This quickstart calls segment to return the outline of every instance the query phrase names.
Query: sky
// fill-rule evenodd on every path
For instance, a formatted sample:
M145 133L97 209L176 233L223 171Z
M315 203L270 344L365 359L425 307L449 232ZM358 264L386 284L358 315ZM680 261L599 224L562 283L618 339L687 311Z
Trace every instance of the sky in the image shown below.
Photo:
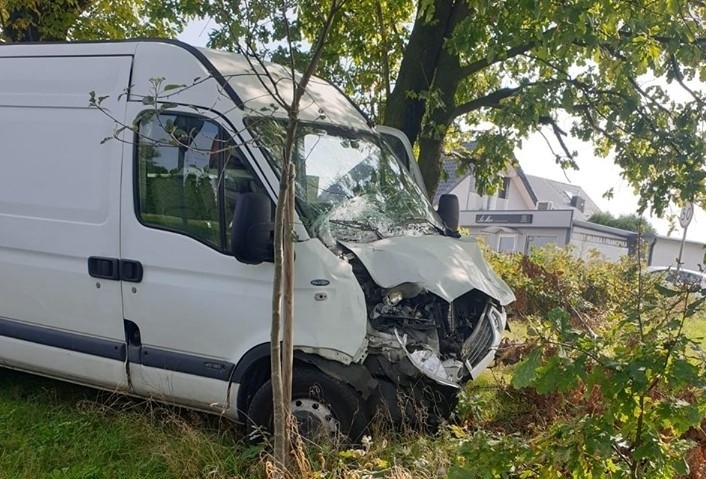
M212 19L197 19L189 22L181 34L178 35L178 39L194 46L205 47L208 41L208 34L216 25Z
M554 162L554 158L543 137L537 133L524 141L521 149L516 150L515 154L523 170L529 174L580 186L602 210L616 216L635 213L637 209L637 198L632 189L620 175L621 170L609 159L595 157L591 144L571 140L567 141L569 148L578 152L576 161L580 168L578 171L564 170ZM178 38L187 43L197 46L206 46L209 31L216 25L211 19L202 19L190 22ZM706 211L696 207L693 219L687 230L687 240L706 242ZM670 227L668 220L648 216L649 221L654 225L659 234L667 235ZM676 227L669 236L681 238L683 231L676 220ZM602 195L613 187L613 199L606 199ZM675 205L670 212L678 216L681 207Z

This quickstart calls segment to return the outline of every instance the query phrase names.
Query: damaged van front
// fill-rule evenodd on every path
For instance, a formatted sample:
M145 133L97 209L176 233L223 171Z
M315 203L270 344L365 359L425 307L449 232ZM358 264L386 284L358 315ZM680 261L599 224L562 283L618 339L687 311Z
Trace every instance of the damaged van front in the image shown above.
M372 387L366 396L369 410L383 405L387 413L396 421L406 415L402 403L425 410L426 419L433 421L449 415L459 389L482 372L493 359L507 321L505 306L514 300L514 295L502 279L486 263L475 240L460 235L446 226L410 174L400 163L382 139L373 132L314 122L299 125L293 160L297 167L297 212L310 238L321 242L341 262L348 265L361 291L348 292L337 289L336 296L361 293L365 303L366 331L360 352L348 364L352 374L331 371L320 361L311 361L359 391ZM286 124L282 120L260 119L250 123L273 168L278 169L277 155ZM328 318L332 323L351 323L357 311L350 309L338 318ZM303 254L297 257L296 269L307 269L310 260ZM360 364L370 376L363 382L350 378L360 374ZM403 396L414 401L399 401Z

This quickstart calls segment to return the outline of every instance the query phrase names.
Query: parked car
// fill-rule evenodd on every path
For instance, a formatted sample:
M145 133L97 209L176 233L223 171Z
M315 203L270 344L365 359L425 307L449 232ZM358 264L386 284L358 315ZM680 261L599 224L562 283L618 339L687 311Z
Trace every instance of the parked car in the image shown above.
M649 274L657 275L664 281L677 288L685 288L692 292L699 292L704 289L706 289L706 274L702 272L683 269L678 269L674 267L649 267L648 270Z

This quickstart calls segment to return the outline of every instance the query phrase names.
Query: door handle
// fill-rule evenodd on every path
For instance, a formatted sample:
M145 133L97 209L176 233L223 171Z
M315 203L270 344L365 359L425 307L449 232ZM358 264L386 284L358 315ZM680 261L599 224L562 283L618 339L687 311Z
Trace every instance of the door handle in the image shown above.
M120 278L119 264L120 262L117 258L101 257L92 256L88 258L88 271L90 276L96 278L112 280L119 280Z
M141 282L143 275L143 269L142 265L139 261L131 260L120 260L120 279L127 282L133 282L137 283Z
M88 271L90 276L96 278L112 280L120 280L128 282L141 282L143 275L143 269L142 265L139 261L131 260L120 260L116 258L102 257L93 256L88 258Z

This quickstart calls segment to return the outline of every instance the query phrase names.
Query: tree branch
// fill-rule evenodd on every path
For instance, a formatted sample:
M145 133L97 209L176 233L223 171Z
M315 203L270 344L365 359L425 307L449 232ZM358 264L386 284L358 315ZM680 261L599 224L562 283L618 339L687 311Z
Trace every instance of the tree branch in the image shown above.
M524 87L517 87L515 88L502 88L486 95L472 100L468 102L458 105L450 111L450 118L456 118L479 109L498 106L501 100L511 97L518 93Z
M584 118L595 131L597 131L616 144L623 143L620 139L603 128L597 123L595 118L591 115L591 111L589 111L593 108L585 105L576 105L575 107L576 111L582 114Z
M473 62L461 68L461 73L463 77L469 76L492 65L526 53L537 45L539 41L533 40L511 47L504 51L502 55L498 55L491 59L487 58L487 57ZM556 30L556 28L552 28L542 33L543 37L551 36Z
M643 90L642 88L633 77L627 76L628 81L633 87L642 97L647 99L654 106L665 113L670 114L669 110Z
M624 100L630 99L626 94L613 90L607 90L593 89L592 86L577 80L572 80L571 83L581 89L585 94L586 100L590 103L590 107L601 115L605 120L605 115L602 115L591 97L596 95L600 96L613 95ZM656 127L649 110L642 106L638 106L635 112L639 117L656 136L660 137L660 129ZM672 113L643 91L636 83L631 84L641 96L652 103L665 114L671 117ZM667 145L679 155L683 155L682 150L676 142L671 139L667 139ZM605 135L606 131L603 129L598 129L594 118L586 116L584 118L591 119L590 123L593 128ZM609 136L610 140L618 143L622 143L613 136ZM627 135L632 135L632 133L622 128L620 129ZM580 111L579 107L575 105L575 110ZM588 107L584 107L584 114Z
M298 105L305 91L307 84L314 73L324 49L326 39L333 25L333 21L335 17L345 4L346 0L333 0L324 23L323 28L318 37L315 45L313 49L313 54L306 69L303 73L301 78L298 83L293 105Z
M383 79L385 83L386 98L390 96L391 91L390 84L391 86L389 53L389 43L382 9L381 0L376 0L375 3L377 20L378 22L381 34L381 40L383 48L382 53L382 61Z
M498 63L525 53L535 47L537 42L532 41L507 49L504 53L504 55L499 55L493 58L494 59L485 58L475 61L463 67L460 72L463 77L467 77L494 64Z
M692 89L685 84L683 74L675 57L673 54L670 54L670 63L674 72L674 76L679 85L686 91L690 94L693 99L701 106L703 107L704 103L703 99L698 96Z
M544 125L548 125L552 127L553 132L566 156L570 160L576 156L576 153L570 151L564 140L564 137L568 136L566 132L561 129L553 118L549 116L543 116L539 118L539 123Z

